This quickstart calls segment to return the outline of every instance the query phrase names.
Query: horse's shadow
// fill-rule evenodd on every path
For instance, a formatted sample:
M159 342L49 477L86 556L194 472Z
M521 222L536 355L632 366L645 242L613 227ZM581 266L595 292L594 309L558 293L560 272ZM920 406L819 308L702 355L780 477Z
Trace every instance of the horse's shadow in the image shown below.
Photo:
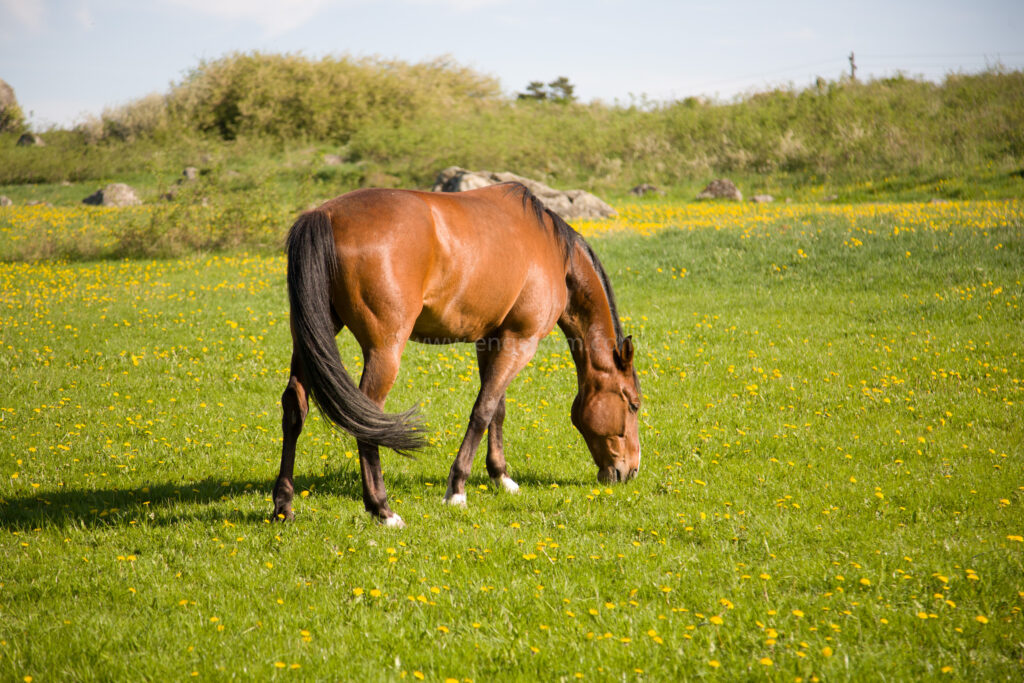
M273 506L269 500L274 479L230 480L209 476L197 482L166 482L128 489L69 487L33 492L0 499L0 528L15 531L25 531L41 528L95 527L126 526L141 522L153 526L169 526L192 521L220 523L224 519L233 523L260 524L270 521ZM297 495L308 489L320 496L330 496L362 502L362 492L358 470L344 468L321 475L297 476L295 482ZM440 498L444 492L445 477L433 477L424 473L399 473L386 477L392 496L435 494ZM589 486L591 482L572 478L543 476L530 470L512 474L518 483L527 488L572 487ZM474 473L467 484L472 487L490 484L484 471Z
M164 482L130 489L69 487L0 499L0 528L12 530L28 530L46 527L84 527L121 526L138 523L154 526L168 526L190 521L214 521L227 520L236 523L262 523L271 519L272 503L267 502L273 486L273 479L228 480L211 476L197 482ZM346 497L361 497L357 476L354 487L342 473L328 476L340 480L331 484L331 489ZM230 507L217 504L232 502Z

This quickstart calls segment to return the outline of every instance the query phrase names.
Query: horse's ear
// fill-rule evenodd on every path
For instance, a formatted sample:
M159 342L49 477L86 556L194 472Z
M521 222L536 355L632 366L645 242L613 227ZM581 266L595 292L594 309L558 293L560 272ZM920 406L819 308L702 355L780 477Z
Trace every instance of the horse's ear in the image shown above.
M615 356L617 363L622 370L628 369L632 364L634 356L634 349L631 336L627 336L616 351Z

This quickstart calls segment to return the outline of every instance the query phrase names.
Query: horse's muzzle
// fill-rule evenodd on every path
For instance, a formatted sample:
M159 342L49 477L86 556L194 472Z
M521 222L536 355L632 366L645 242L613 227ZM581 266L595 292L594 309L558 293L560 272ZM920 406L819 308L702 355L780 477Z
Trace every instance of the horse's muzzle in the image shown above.
M598 478L599 482L607 484L629 481L636 477L639 468L625 469L620 469L613 466L609 467L601 468L598 473Z

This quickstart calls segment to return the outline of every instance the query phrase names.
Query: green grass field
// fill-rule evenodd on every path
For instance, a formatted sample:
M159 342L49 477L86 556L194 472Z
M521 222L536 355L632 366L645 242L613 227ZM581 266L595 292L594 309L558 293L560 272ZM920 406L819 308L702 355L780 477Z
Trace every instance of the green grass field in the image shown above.
M381 528L363 513L354 441L326 427L315 410L299 443L295 523L271 524L269 496L280 453L280 406L290 351L283 257L261 252L187 256L178 260L12 261L0 265L0 681L232 679L337 680L1019 680L1024 673L1024 423L1023 207L1010 201L882 211L867 204L824 213L800 206L761 215L755 207L702 222L666 206L637 221L644 231L587 228L612 278L641 373L643 468L635 481L612 488L599 486L586 447L568 422L575 378L565 341L555 333L510 389L505 434L510 473L523 488L517 497L494 492L478 457L465 511L440 505L444 483L478 386L471 346L408 346L390 409L421 403L432 445L414 460L390 454L383 464L392 506L409 524L401 531ZM358 348L342 334L342 355L354 376L360 368Z

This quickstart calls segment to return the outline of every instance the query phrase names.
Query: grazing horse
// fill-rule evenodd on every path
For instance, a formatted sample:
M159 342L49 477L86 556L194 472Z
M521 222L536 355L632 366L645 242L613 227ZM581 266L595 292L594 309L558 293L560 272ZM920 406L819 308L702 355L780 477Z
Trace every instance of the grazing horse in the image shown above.
M610 283L598 259L584 239L519 183L509 183L456 194L366 188L340 196L299 217L287 235L287 276L293 345L290 378L282 397L283 446L280 473L273 490L274 519L292 519L293 469L296 446L312 397L326 418L357 438L365 510L388 526L405 525L388 505L379 456L380 445L405 453L424 446L414 411L396 414L383 413L385 399L396 379L407 340L429 343L475 342L481 383L464 438L449 473L445 503L466 505L466 484L474 456L485 430L488 434L486 466L495 487L516 493L518 486L507 474L502 439L506 387L534 356L540 341L558 324L567 337L577 371L578 393L571 407L571 421L584 437L603 483L634 478L640 466L638 415L640 396L632 340L622 332ZM334 337L346 326L361 346L365 365L358 388L344 369Z

